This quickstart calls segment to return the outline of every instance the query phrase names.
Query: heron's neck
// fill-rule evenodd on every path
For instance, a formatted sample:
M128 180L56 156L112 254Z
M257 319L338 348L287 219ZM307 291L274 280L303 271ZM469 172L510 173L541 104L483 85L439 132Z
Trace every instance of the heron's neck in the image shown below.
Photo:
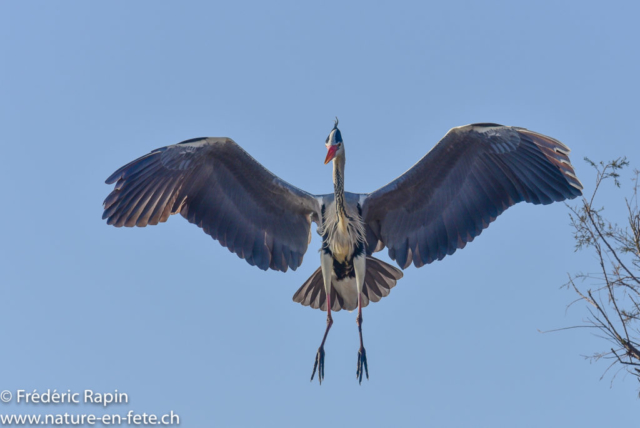
M346 219L346 213L344 201L344 173L345 159L344 155L339 158L335 158L333 162L333 177L335 200L335 204L339 221L345 225Z

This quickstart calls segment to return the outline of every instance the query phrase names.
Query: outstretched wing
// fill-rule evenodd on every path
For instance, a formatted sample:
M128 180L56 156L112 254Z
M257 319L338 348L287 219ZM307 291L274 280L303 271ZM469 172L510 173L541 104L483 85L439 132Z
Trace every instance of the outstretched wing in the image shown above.
M106 180L107 184L116 183L115 188L105 200L103 218L111 225L128 227L154 225L166 221L171 214L179 213L247 262L260 268L286 271L289 267L295 270L301 264L310 239L310 221L318 221L319 203L313 196L285 182L267 170L232 140L227 138L200 138L157 149L120 168Z
M435 147L407 172L387 185L365 197L363 204L363 218L367 226L367 249L369 254L388 246L390 256L404 269L413 262L416 267L439 260L463 247L477 236L507 208L521 201L542 205L573 198L582 194L582 186L569 162L569 148L552 138L521 128L489 124L474 124L451 129Z

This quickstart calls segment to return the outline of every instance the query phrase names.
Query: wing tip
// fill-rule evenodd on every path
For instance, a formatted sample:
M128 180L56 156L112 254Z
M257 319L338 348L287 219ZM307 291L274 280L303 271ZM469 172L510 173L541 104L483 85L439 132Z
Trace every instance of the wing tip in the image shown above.
M567 145L552 137L524 128L515 128L521 133L530 137L534 140L534 144L540 145L546 149L550 149L557 156L554 156L559 163L565 166L564 168L559 168L562 175L565 179L570 187L577 190L577 194L574 194L567 196L569 200L581 195L584 188L582 183L575 173L575 169L569 160L569 157L571 150Z
M547 144L544 145L555 151L567 156L571 153L571 149L566 145L560 141L554 138L547 135L524 128L516 127L512 127L517 131L524 134L541 140Z
M105 181L105 184L109 185L113 184L121 178L122 173L121 169L123 168L120 168L109 176Z

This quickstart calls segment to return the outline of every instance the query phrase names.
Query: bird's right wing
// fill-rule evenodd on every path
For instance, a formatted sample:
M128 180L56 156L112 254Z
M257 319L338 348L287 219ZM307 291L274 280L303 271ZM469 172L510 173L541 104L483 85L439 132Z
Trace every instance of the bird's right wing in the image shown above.
M362 215L367 227L367 253L371 253L388 246L390 257L404 269L413 263L418 267L452 254L477 236L507 208L521 201L543 204L570 199L581 195L582 185L576 177L568 156L570 150L557 140L525 129L494 124L474 124L450 130L436 146L415 165L399 178L369 195L363 195Z
M299 268L310 239L310 222L319 220L320 204L315 197L291 185L273 174L256 161L230 138L200 138L154 150L117 170L106 180L107 184L116 183L115 188L105 200L103 217L110 225L127 227L153 225L166 221L171 214L179 213L247 262L264 270L270 269L282 271Z

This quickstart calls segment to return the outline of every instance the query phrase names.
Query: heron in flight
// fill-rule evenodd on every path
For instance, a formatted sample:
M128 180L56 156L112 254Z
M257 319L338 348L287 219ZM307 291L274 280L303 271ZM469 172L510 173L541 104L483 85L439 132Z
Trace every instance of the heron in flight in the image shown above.
M157 149L121 167L105 181L116 186L105 200L103 217L110 226L125 227L155 225L178 213L254 267L279 271L296 270L301 264L311 238L311 223L315 222L322 239L320 266L293 296L293 301L327 312L327 326L315 359L311 380L317 371L320 384L324 378L325 341L333 323L331 311L358 309L356 319L360 340L356 375L359 383L368 372L367 358L362 336L362 308L387 296L402 276L403 271L371 256L386 247L390 258L403 270L411 264L420 267L454 253L476 237L507 208L521 201L544 205L580 196L582 187L569 160L569 148L555 139L523 128L487 123L479 123L453 128L419 162L398 178L372 193L358 194L344 191L345 146L337 119L325 142L327 153L324 163L332 162L334 193L322 195L312 195L289 184L263 167L230 138L197 138Z

